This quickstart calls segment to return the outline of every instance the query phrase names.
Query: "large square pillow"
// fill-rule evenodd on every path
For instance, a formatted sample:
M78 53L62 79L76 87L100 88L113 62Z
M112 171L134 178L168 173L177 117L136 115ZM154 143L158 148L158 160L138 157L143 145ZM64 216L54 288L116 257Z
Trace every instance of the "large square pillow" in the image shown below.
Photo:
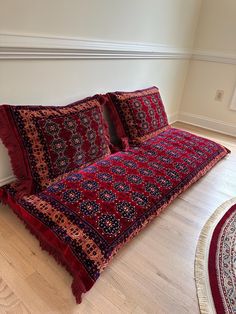
M4 105L0 106L0 137L7 148L10 156L14 172L16 176L21 182L22 192L27 193L37 192L50 184L54 178L69 172L75 169L81 168L110 154L109 143L109 136L107 132L107 125L103 118L102 107L95 96L74 103L66 106L16 106Z
M121 141L123 145L123 148L128 148L129 144L138 144L143 142L160 133L169 127L167 118L163 103L158 88L156 87L149 88L132 92L115 92L107 94L105 103L109 108L116 127L117 136Z

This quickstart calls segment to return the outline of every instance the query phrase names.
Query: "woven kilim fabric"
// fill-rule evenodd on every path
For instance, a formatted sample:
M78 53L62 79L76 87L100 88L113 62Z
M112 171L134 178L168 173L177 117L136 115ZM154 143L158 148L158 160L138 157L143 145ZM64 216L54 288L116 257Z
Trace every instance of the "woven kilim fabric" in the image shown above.
M38 194L23 197L19 201L14 201L14 185L10 185L2 190L2 199L10 205L39 239L43 248L45 248L72 273L74 279L72 287L77 302L81 302L81 294L91 288L111 259L124 244L132 238L182 192L201 177L229 152L225 148L211 141L174 128L170 128L139 146L131 148L124 152L119 152L109 156L83 169L74 171Z
M152 87L146 89L133 92L116 92L107 94L107 100L105 102L109 109L116 127L117 134L123 144L123 148L127 148L129 144L136 144L141 143L160 133L169 127L166 113L160 94L158 87Z
M4 105L0 106L0 136L8 149L14 172L17 177L21 182L21 187L22 193L29 194L39 191L49 185L52 180L60 175L85 166L110 154L109 145L109 136L107 132L107 127L102 114L101 106L95 96L66 106L16 106Z

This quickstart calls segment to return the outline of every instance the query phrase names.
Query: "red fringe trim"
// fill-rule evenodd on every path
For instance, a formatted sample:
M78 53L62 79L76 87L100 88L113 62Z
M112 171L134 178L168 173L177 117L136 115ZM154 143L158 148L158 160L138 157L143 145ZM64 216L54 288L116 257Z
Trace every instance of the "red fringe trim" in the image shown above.
M8 105L2 105L0 108L0 137L3 143L6 147L8 151L12 165L13 171L17 178L21 181L21 185L19 191L19 196L22 196L26 194L30 194L33 190L33 183L30 170L28 167L26 155L25 157L24 153L24 149L21 142L14 122L12 118L10 110Z
M46 251L55 258L58 264L64 266L71 275L72 275L73 279L71 287L77 303L81 303L82 299L82 294L86 292L94 285L94 281L88 274L84 267L74 255L70 247L63 242L57 237L55 233L48 228L37 219L31 215L22 207L9 195L2 189L0 189L0 197L4 203L9 205L13 210L18 217L24 222L26 228L39 240L41 248Z

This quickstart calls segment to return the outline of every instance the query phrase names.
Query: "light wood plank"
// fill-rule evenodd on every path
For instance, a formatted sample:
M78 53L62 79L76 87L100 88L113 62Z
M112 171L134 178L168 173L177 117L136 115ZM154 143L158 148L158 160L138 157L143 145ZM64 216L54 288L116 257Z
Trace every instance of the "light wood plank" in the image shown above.
M0 279L0 314L29 314L30 312L20 300L8 286L1 277Z

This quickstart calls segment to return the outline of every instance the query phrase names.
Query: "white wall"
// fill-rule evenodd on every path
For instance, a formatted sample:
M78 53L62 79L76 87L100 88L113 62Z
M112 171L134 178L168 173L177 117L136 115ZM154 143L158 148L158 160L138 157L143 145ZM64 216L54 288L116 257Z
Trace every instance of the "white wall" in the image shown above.
M195 41L195 48L203 50L210 50L225 53L236 53L236 4L235 0L204 0L202 3L201 11L198 24Z
M228 133L236 135L236 111L230 110L230 104L236 85L236 0L203 0L195 42L195 53L200 55L206 55L205 61L195 60L191 61L187 78L181 108L180 118L185 121L216 129ZM221 103L215 100L216 90L224 90L224 95Z
M26 0L0 0L0 28L1 32L22 33L46 35L53 35L92 38L107 40L148 42L165 44L176 47L192 47L193 39L201 1L197 0L123 0L91 0L87 1L81 0L42 0L38 1Z
M159 45L176 50L191 49L198 18L201 0L146 0L114 1L108 0L92 1L70 0L43 0L39 1L25 0L0 0L0 35L5 33L10 34L41 36L57 36L122 42L142 42ZM188 60L179 60L167 55L167 59L157 59L150 57L149 59L111 60L57 60L53 58L49 60L18 60L6 60L10 55L2 43L2 51L6 52L0 63L0 103L27 104L63 104L99 92L104 92L116 90L132 90L154 85L159 86L165 103L168 115L173 118L178 112L189 62ZM12 173L5 149L0 144L0 184L5 183L5 178L9 177ZM20 44L24 48L24 41Z

